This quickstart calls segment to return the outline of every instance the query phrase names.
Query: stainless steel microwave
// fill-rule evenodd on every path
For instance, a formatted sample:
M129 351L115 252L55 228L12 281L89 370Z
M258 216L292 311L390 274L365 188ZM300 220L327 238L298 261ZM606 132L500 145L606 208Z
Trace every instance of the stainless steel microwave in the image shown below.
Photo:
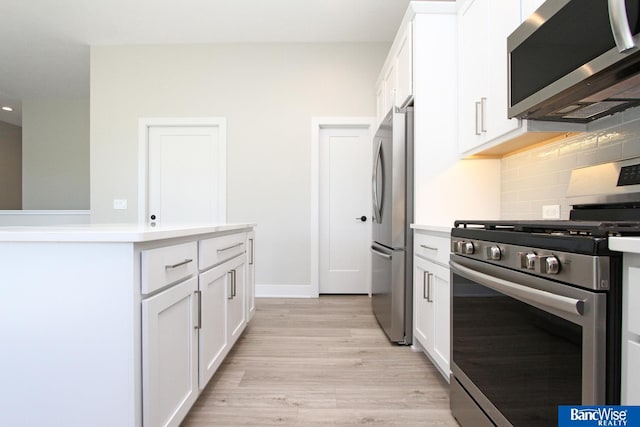
M640 104L640 6L638 0L548 0L507 38L509 73L508 116L530 119L586 123Z

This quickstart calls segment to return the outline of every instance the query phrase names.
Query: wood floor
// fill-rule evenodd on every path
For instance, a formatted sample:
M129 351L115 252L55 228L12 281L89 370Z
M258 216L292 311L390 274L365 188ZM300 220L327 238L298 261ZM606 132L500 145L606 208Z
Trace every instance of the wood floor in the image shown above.
M183 423L182 427L221 426L318 426L333 425L426 426L458 426L449 411L448 385L423 354L412 352L409 347L392 345L378 326L371 311L369 298L365 296L323 296L317 299L258 299L256 314L234 348L202 394Z

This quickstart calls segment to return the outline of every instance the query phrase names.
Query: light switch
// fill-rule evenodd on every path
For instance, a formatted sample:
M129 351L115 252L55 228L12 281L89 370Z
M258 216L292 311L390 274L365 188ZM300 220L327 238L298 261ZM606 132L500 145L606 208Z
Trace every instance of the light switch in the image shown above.
M127 199L114 199L113 202L113 209L120 210L126 210L127 208Z

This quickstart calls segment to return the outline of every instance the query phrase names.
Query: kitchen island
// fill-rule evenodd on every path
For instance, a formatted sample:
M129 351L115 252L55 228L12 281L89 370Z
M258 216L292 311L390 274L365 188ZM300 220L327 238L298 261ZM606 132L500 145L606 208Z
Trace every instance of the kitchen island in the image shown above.
M135 426L178 425L244 329L254 310L254 224L197 225L165 227L108 224L49 227L0 227L0 266L3 272L0 287L0 320L2 351L0 358L0 426Z

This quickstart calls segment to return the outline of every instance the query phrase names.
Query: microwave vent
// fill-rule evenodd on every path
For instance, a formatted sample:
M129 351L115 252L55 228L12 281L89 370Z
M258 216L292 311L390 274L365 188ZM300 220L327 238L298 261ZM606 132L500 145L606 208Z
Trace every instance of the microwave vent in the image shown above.
M588 119L601 114L618 107L622 106L628 102L626 101L605 101L592 104L587 104L578 109L574 109L570 114L562 115L563 118L570 119Z

